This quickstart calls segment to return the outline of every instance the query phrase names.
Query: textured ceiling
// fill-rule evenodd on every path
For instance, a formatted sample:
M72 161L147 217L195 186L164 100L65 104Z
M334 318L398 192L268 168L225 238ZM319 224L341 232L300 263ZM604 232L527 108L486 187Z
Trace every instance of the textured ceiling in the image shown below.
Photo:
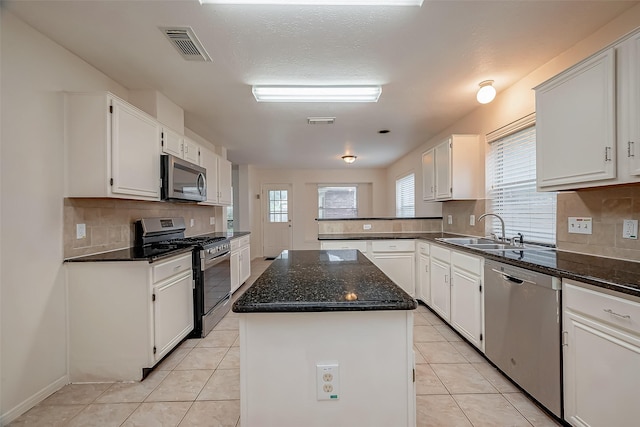
M185 125L216 144L227 146L229 158L235 163L262 167L343 168L340 156L348 152L358 155L358 162L348 167L385 167L476 108L475 92L480 81L493 78L498 93L636 4L631 1L425 1L422 7L256 6L202 5L196 0L165 1L3 1L2 6L129 89L157 89L185 109ZM251 84L382 84L383 92L378 104L286 104L256 103L251 93ZM209 63L184 61L158 28L164 26L191 26L214 61ZM307 116L336 116L335 125L307 125ZM378 134L379 129L391 129L387 135Z

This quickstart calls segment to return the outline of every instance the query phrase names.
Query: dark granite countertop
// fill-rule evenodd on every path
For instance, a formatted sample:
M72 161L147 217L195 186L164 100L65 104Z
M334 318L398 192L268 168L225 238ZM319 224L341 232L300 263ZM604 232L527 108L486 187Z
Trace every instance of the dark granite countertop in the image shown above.
M377 267L361 253L356 250L292 250L283 252L264 272L256 281L233 305L233 311L242 313L261 312L315 312L338 311L396 310L414 310L417 306L416 301L393 282Z
M173 256L192 251L192 246L183 247L179 247L175 245L166 245L162 247L133 247L117 250L102 253L83 256L75 258L66 259L65 262L107 262L130 261L147 261L150 263L156 262ZM250 232L218 232L199 235L197 236L219 237L223 237L229 240L235 239L250 234Z
M335 234L323 234L318 236L318 240L366 240L389 239L420 239L448 247L459 251L471 253L498 261L558 277L570 279L634 296L640 297L640 263L557 250L495 251L488 252L446 243L435 239L439 238L462 237L454 234L439 232L431 233L383 233Z

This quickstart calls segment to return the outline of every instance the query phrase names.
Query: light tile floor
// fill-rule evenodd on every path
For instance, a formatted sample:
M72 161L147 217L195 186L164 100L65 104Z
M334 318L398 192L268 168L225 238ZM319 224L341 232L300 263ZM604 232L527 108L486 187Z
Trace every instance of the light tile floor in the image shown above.
M28 426L124 426L128 427L175 426L240 427L239 379L238 314L230 312L205 339L188 339L177 348L141 383L73 384L65 386L10 424L11 427ZM556 422L537 407L509 381L428 309L421 305L414 315L414 337L416 357L417 422L418 427L492 426L558 426ZM252 275L245 285L236 294L237 298L268 266L271 261L253 260Z

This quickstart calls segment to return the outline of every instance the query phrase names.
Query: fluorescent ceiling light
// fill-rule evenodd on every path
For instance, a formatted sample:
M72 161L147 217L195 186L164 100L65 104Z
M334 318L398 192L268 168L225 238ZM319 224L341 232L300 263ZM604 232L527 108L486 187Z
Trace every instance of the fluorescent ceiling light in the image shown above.
M382 90L381 86L253 86L252 90L257 102L377 102Z
M421 6L424 0L200 0L200 4L224 4L247 5L315 5L350 6Z

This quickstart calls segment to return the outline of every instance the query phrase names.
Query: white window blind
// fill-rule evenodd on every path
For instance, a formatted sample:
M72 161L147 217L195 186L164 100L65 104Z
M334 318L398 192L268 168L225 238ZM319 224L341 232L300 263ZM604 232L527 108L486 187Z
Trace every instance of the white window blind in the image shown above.
M415 174L412 173L396 180L396 217L415 217Z
M358 216L357 203L357 186L353 185L324 186L320 185L318 188L318 218L355 218Z
M511 126L511 130L516 127L515 131L504 136L504 132L496 139L491 142L491 134L487 136L490 143L490 149L487 158L487 172L488 196L490 200L490 211L501 216L505 223L505 234L510 237L522 232L525 241L552 244L556 242L556 194L548 192L536 192L536 132L532 120L529 116L527 121L523 119L525 127ZM499 220L493 217L487 217L486 221L491 218L491 232L501 235L501 226Z

